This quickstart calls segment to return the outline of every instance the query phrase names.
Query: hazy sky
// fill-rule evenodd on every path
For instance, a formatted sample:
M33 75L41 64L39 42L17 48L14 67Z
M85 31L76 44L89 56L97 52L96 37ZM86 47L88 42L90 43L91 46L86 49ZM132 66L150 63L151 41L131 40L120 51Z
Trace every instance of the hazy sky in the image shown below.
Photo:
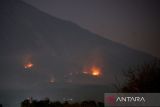
M99 99L103 100L104 93L114 90L116 84L118 84L126 80L121 71L152 60L151 56L124 46L106 39L106 40L81 28L85 28L106 38L126 44L136 49L142 50L144 51L160 57L159 46L160 45L159 40L160 15L159 11L160 9L158 1L128 0L124 1L120 0L115 1L99 0L24 0L27 2L44 11L42 12L25 3L21 2L18 0L0 0L0 45L1 49L0 58L0 85L1 83L0 92L0 104L2 103L6 107L18 107L11 104L19 104L22 100L31 96L40 99L46 97L53 99L73 98L79 100L89 99L91 98L95 100ZM82 27L79 27L72 23L55 18L50 17L50 15L74 22ZM48 13L49 15L44 14L44 12Z
M144 51L153 55L160 57L160 41L159 43L160 37L160 1L158 0L23 0L46 12L54 16L58 17L62 19L68 20L78 24L79 25L106 38L125 44L133 48Z

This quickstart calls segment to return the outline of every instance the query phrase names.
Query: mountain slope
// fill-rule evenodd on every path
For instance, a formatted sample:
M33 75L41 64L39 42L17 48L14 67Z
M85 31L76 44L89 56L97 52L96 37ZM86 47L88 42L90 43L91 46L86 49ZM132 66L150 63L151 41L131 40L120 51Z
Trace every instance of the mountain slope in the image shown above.
M103 94L105 92L99 90L108 90L108 85L116 83L115 76L122 77L121 71L130 67L147 62L153 59L153 57L142 52L137 51L120 44L104 38L92 33L71 22L62 20L51 16L47 14L42 12L35 8L18 0L1 0L0 3L0 47L1 51L0 56L1 61L0 64L1 73L0 78L1 90L11 89L12 90L39 90L44 89L45 92L49 91L50 93L48 86L53 85L49 83L50 79L54 78L56 84L61 84L64 88L69 86L66 84L71 84L69 87L73 90L75 85L81 87L80 89L86 89L82 86L87 85L101 85L103 88L98 89L97 93ZM100 68L102 73L101 77L92 77L94 76L82 73L87 70L92 66L96 66ZM29 72L24 69L24 64L28 62L32 62L34 66ZM107 86L105 89L103 86ZM54 87L52 90L54 91Z

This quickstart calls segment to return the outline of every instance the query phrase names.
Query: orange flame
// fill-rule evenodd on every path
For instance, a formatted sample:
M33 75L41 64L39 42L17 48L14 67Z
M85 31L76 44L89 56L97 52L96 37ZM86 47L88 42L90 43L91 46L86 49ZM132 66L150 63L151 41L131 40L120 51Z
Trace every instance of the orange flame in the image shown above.
M91 69L91 75L94 76L100 76L101 74L101 69L99 67L95 66L94 65Z
M30 62L26 64L23 66L27 69L34 67L32 66L34 65Z
M83 74L89 75L93 76L98 77L102 75L102 72L100 67L93 65L95 66L88 67L90 68L85 68L85 71L84 69Z

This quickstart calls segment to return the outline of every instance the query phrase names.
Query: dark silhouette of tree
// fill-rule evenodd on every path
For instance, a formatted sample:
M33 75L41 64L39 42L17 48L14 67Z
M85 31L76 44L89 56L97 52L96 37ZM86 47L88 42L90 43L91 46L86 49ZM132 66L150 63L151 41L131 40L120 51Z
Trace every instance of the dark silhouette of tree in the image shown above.
M30 103L31 107L39 107L38 104L39 103L35 100L33 100L31 104Z
M38 101L34 100L27 100L29 99L25 100L21 103L21 107L104 107L104 103L100 102L96 103L95 101L84 101L81 103L73 103L66 101L64 103L58 102L60 101L54 102L52 102L48 99Z
M60 103L62 102L56 101L58 102L54 102L55 107L62 107L64 106Z
M156 92L160 92L160 84L159 86L160 82L160 60L156 60L154 61L149 64L145 64L134 69L130 69L126 72L125 76L128 78L127 82L122 88L120 91L123 92L132 92L130 93L136 92L140 93L151 92L149 93Z
M100 102L98 102L97 105L99 107L104 107L104 103Z
M1 103L0 106L1 107L3 107Z
M87 107L88 106L88 102L86 101L84 101L81 103L81 107Z
M70 106L72 107L81 107L79 103L75 103Z
M97 105L95 101L89 101L89 103L90 107L97 107Z
M63 103L63 107L70 107L71 106L68 101L66 101Z
M28 99L26 100L25 100L21 103L21 107L30 107L30 103Z
M97 107L97 105L95 101L84 101L81 103L81 107Z

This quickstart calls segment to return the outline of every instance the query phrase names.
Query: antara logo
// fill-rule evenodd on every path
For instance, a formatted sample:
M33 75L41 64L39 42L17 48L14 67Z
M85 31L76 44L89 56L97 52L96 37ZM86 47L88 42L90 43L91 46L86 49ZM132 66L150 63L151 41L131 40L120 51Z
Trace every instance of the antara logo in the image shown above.
M107 96L106 98L106 102L111 105L115 105L117 103L133 103L131 102L138 103L145 103L146 101L144 97L132 97L126 96L128 97L116 96L118 97L114 96Z
M116 100L116 102L125 102L123 103L128 102L146 102L145 98L143 97L117 97Z

